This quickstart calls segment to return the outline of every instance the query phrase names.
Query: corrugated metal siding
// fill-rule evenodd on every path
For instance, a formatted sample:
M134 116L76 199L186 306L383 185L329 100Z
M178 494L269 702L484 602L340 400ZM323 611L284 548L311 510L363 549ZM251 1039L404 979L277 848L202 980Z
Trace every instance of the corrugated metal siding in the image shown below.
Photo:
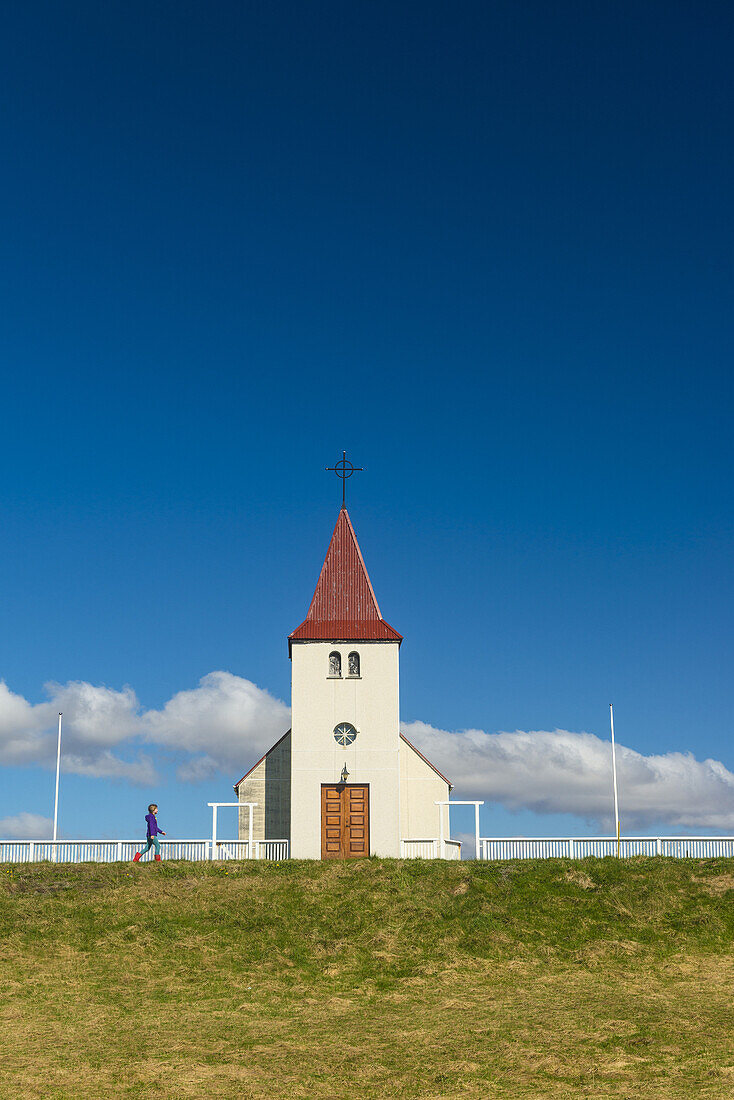
M306 619L290 636L288 640L402 640L402 636L382 619L375 595L346 509L341 509Z

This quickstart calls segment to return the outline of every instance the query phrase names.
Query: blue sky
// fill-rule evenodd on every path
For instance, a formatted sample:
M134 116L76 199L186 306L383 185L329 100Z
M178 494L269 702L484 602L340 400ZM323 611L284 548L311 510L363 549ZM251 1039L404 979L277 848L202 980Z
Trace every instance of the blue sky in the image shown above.
M65 836L136 836L147 801L156 798L172 835L199 836L208 828L207 800L226 799L258 746L223 720L213 765L198 783L178 777L206 752L207 729L180 743L181 725L138 721L215 671L233 675L209 692L228 712L246 680L259 729L275 728L290 697L286 636L304 617L341 499L335 476L322 472L346 449L365 470L350 486L350 511L384 615L402 634L402 718L441 731L556 731L608 737L608 702L614 701L619 742L644 757L640 795L628 814L639 828L705 829L693 803L722 800L713 830L734 830L732 723L732 373L733 11L721 4L240 4L95 5L83 2L19 4L3 13L0 209L1 408L0 673L9 695L0 711L0 823L25 812L50 816L54 786L46 727L60 691L43 685L91 684L98 694L66 693L77 769L62 776L61 826ZM457 783L457 798L492 792L482 816L483 833L588 832L605 824L600 773L585 816L559 785L549 799L496 785L493 747L478 791ZM547 760L537 739L523 744L521 780L541 779ZM719 760L726 774L713 789L685 761ZM646 818L641 808L650 774L669 793ZM131 766L113 778L104 750ZM579 765L590 742L570 740Z

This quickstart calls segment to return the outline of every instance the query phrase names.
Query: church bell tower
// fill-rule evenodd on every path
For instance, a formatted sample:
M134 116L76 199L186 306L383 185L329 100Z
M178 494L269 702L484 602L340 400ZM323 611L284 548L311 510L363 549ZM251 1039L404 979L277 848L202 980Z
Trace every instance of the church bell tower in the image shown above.
M400 856L400 782L399 649L403 637L382 618L347 509L342 505L306 618L288 637L292 668L291 797L291 854L293 858L350 858L369 855Z

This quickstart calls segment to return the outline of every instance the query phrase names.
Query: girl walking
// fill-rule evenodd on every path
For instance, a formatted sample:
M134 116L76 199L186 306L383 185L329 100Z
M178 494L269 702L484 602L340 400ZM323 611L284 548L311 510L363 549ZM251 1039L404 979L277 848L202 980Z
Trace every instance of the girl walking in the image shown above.
M145 818L147 825L147 842L145 847L139 852L135 854L133 862L138 862L145 853L149 851L152 846L155 850L155 861L161 861L159 835L166 835L164 831L159 828L156 815L158 810L157 804L150 804L148 807L148 813Z

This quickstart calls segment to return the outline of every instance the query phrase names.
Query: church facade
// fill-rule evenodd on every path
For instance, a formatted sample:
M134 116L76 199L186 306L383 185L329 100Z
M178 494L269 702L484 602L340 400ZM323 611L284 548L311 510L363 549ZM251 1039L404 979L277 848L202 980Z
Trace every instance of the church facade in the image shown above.
M240 807L240 839L248 837L249 813L244 804L253 803L253 839L288 839L291 857L321 859L419 854L419 845L448 836L448 809L435 803L448 801L451 784L400 732L399 703L399 656L402 636L382 618L349 515L342 506L306 618L288 638L292 672L292 726L234 786Z

